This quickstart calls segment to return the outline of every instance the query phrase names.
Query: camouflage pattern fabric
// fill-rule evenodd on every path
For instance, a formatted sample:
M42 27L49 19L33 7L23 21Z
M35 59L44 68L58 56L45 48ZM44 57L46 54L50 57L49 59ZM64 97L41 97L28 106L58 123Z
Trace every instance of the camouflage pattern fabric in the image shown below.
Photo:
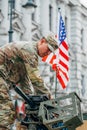
M0 79L0 129L2 126L6 127L6 130L9 129L10 129L10 123L11 125L14 121L15 117L15 112L13 106L13 105L9 97L7 86L3 79L1 77Z
M1 60L0 65L0 125L6 126L8 129L11 123L12 124L14 122L15 116L15 111L14 111L12 103L9 96L9 91L11 88L10 84L11 82L18 83L23 91L28 94L35 94L39 95L44 94L48 94L50 93L48 89L49 88L46 88L42 79L40 76L38 68L38 59L36 43L31 44L28 42L19 42L15 43L10 43L1 48L0 55ZM34 92L32 91L32 87L34 87Z
M45 36L45 38L49 45L55 50L58 48L58 39L55 37L55 35L52 34ZM49 47L49 46L48 46ZM50 48L49 48L50 49Z
M21 49L22 55L23 53L23 58L25 62L24 63L26 68L28 80L29 78L34 88L34 94L38 95L45 94L49 94L48 87L47 89L40 75L38 67L38 58L37 49L35 45L37 44L33 44L33 46L29 46L29 44L27 44Z
M31 93L32 93L32 90L31 89L33 85L34 89L34 94L38 94L36 95L43 94L49 94L49 90L48 89L45 85L43 80L40 75L38 67L38 61L37 46L36 46L37 44L36 43L23 42L19 42L15 43L11 45L10 46L11 49L9 49L13 51L12 53L14 54L12 58L10 60L12 61L13 65L13 67L11 69L12 72L14 68L18 70L15 70L16 73L17 71L18 76L16 76L16 78L19 77L19 79L14 79L17 80L19 82L21 87L23 87L23 90L24 88L26 92ZM14 72L10 73L9 78L10 76L10 80L13 80L14 74Z

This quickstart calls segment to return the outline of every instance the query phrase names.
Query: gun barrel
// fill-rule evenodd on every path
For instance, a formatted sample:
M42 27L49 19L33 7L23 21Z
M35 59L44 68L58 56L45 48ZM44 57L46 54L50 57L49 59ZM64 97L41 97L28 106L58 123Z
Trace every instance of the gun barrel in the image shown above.
M31 108L35 108L36 105L35 104L24 92L19 88L21 87L16 86L18 85L13 84L13 87L16 92L22 97Z

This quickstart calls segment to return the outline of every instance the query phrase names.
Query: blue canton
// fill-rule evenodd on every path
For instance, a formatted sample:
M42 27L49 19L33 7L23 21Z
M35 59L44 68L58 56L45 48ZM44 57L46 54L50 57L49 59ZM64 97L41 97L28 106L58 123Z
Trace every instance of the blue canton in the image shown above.
M60 19L59 32L59 37L60 42L61 44L62 40L63 42L66 37L66 32L64 22L61 15L60 14Z

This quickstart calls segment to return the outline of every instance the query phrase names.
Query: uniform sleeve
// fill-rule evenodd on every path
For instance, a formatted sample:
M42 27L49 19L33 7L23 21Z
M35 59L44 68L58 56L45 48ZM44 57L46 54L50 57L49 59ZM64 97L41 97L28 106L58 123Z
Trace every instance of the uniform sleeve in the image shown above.
M23 57L25 64L25 66L27 71L27 75L28 79L30 79L35 91L35 94L39 95L44 94L49 94L50 92L48 88L49 87L45 87L47 86L45 85L43 80L41 76L40 75L39 69L38 66L38 59L37 50L35 46L28 44L26 44L22 50L21 48L22 55L23 53Z
M0 51L0 65L2 65L5 61L5 57L3 52L1 48Z
M13 57L14 57L18 50L15 46L14 43L9 43L5 45L0 48L0 65L4 64L7 58L9 60Z
M24 45L25 44L28 42L21 41L17 41L17 42L8 43L1 47L0 50L0 65L4 64L4 63L7 57L8 60L12 59L10 58L15 58L15 56L19 55L17 56L22 57L21 50L20 52L21 49Z
M3 46L0 48L0 65L4 64L7 57L9 59L11 57L12 53L11 49L10 44L7 44Z
M37 95L42 94L50 94L50 91L44 82L44 81L40 75L38 67L35 68L31 67L31 69L28 69L29 76L34 88L35 92ZM29 66L29 65L28 64L28 66Z
M39 78L36 74L36 81L31 83L33 84L33 85L35 89L35 91L37 95L42 94L50 95L49 94L51 93L49 89L43 80L39 75ZM38 73L38 72L37 71L37 73Z

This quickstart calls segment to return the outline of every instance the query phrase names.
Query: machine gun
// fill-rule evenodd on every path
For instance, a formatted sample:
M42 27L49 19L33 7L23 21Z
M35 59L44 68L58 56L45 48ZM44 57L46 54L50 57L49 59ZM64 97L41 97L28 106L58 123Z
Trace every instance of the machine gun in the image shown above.
M14 84L13 83L13 87L18 94L23 98L28 106L27 109L27 113L25 119L21 121L22 126L23 125L26 125L28 129L29 130L29 126L32 124L34 124L36 128L35 130L74 130L79 126L82 124L83 124L83 120L81 110L81 100L75 92L65 95L65 96L50 100L48 100L46 96L28 96L18 87Z
M47 96L43 95L45 96L30 96L25 94L20 88L20 87L13 83L12 84L11 83L12 89L13 87L17 94L18 94L24 99L26 106L26 116L22 121L20 118L21 124L22 125L27 126L28 130L32 129L33 130L33 129L36 130L48 130L46 126L41 122L38 116L39 109L40 103L41 102L48 100ZM31 128L30 129L31 126L33 127ZM33 126L31 125L33 124Z
M35 130L66 130L66 129L70 130L74 130L83 123L83 121L81 109L81 100L78 95L74 92L68 94L64 96L60 97L57 98L52 100L48 100L46 96L28 96L24 93L23 92L19 87L7 80L6 76L0 70L0 74L3 78L8 83L10 82L15 91L24 99L28 107L27 106L27 111L25 119L21 121L22 124L27 126L29 129L29 127L31 124L35 124L36 125L36 129ZM35 129L31 129L33 130Z

